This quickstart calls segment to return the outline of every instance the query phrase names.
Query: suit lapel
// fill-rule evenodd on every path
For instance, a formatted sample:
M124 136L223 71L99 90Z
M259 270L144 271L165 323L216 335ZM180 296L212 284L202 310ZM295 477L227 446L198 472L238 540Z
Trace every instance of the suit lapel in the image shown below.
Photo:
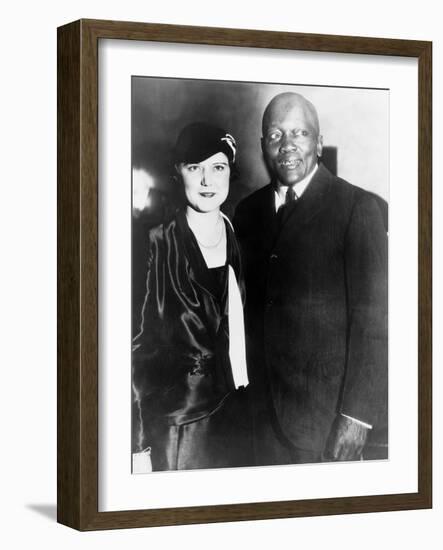
M261 204L263 208L261 218L263 223L262 230L262 246L265 251L270 251L273 247L280 230L280 219L275 210L275 194L273 185L270 183L266 189L265 201Z
M284 211L281 214L277 232L276 239L280 236L283 230L290 226L293 232L294 227L305 225L321 212L325 206L327 202L326 198L330 190L330 180L332 175L323 164L320 164L314 176L303 194L299 199L284 207Z

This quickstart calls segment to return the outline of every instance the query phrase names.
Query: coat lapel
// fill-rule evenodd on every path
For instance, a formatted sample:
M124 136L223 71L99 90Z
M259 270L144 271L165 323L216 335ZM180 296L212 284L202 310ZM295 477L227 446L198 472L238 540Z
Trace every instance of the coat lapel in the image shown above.
M274 186L270 183L266 190L266 194L264 202L262 204L262 211L261 220L263 221L262 232L262 243L264 251L270 251L273 247L280 230L279 224L280 220L275 211L275 199Z
M180 210L177 214L177 225L179 232L179 241L183 247L188 263L188 269L189 277L200 287L214 298L216 297L217 293L215 285L215 281L208 268L201 252L195 236L187 224L186 216L184 211Z
M315 174L302 196L291 204L284 207L284 211L281 214L277 230L276 238L278 238L282 232L289 225L293 231L295 226L299 226L304 225L311 221L324 208L327 203L327 196L330 190L330 180L332 176L328 169L322 164L320 164Z

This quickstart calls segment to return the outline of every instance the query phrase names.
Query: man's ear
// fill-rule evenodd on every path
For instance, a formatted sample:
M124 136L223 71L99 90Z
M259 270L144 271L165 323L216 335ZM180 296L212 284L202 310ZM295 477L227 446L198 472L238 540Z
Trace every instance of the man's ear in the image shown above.
M317 139L317 156L320 157L322 156L323 144L323 136L321 135L319 135Z

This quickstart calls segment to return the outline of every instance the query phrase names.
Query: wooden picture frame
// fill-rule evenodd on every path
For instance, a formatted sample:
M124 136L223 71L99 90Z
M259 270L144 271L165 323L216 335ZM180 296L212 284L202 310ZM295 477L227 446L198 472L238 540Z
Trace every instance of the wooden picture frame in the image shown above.
M92 20L80 20L58 28L58 522L80 530L91 530L278 518L430 508L432 504L432 373L431 369L432 299L432 79L432 46L431 42L213 28ZM98 43L100 39L149 41L338 53L412 57L418 60L419 137L418 192L419 263L418 374L418 491L413 493L219 505L109 512L98 512L98 179Z

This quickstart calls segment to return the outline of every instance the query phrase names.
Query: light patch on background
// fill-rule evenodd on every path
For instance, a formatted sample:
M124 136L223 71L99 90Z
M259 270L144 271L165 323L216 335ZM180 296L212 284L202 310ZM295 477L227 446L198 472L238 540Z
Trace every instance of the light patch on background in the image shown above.
M149 208L151 202L150 197L150 189L154 187L154 181L151 175L143 169L138 168L134 168L132 174L132 182L133 204L133 210L136 215L142 212L144 209Z

